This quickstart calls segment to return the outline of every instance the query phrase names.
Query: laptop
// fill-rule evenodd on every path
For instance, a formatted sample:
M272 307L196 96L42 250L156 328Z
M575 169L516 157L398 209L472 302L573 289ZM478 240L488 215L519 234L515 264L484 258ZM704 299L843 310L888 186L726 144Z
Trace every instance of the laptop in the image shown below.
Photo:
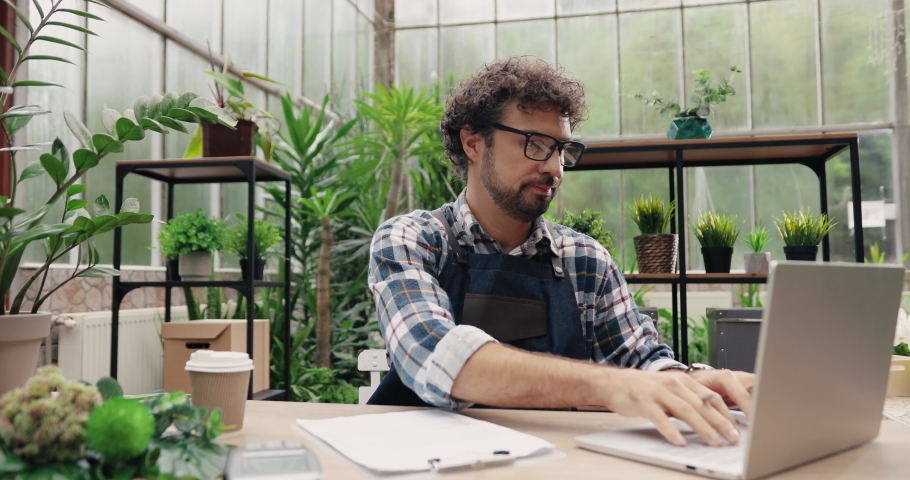
M858 446L877 437L881 423L893 341L905 271L903 266L834 263L772 262L768 283L769 299L765 306L756 363L756 383L753 389L753 414L747 426L740 424L741 440L736 446L709 447L682 422L672 419L686 437L687 447L677 447L664 440L652 424L634 428L592 434L576 437L576 444L585 449L714 478L753 480Z

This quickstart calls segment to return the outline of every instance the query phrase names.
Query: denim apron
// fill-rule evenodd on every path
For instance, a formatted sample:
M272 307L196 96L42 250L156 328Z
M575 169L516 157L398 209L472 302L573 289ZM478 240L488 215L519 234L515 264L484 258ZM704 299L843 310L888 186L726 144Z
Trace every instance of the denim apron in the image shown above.
M454 254L449 257L438 280L451 301L456 325L467 324L481 328L496 339L520 349L535 352L545 352L569 358L587 360L591 358L592 343L591 332L585 334L573 284L564 277L562 259L551 254L546 264L533 259L505 254L480 254L467 252L458 243L447 219L451 213L439 209L432 212L433 216L442 222ZM367 403L380 405L429 406L404 384L393 365ZM507 314L483 315L492 311Z

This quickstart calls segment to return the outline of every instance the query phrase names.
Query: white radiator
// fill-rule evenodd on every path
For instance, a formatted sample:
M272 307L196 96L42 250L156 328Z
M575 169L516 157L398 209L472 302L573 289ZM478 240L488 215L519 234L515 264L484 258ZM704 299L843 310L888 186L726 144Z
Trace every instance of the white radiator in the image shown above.
M119 316L118 380L127 395L147 393L162 389L163 381L163 351L160 333L164 317L164 308L122 309ZM59 326L58 364L67 379L88 381L93 384L99 379L110 374L111 327L111 311L75 313L56 315L54 323ZM188 321L186 306L178 307L171 308L171 321Z

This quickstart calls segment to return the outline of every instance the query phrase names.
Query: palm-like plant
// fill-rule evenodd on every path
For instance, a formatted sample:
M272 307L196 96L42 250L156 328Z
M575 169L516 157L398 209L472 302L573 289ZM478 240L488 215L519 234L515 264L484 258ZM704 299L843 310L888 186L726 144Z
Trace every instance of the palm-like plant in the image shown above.
M695 235L702 247L733 247L739 234L739 228L736 224L736 216L720 215L714 212L708 212L701 215L697 224L692 227Z
M810 210L806 213L801 211L792 213L782 212L783 220L775 218L775 223L778 231L787 246L817 246L837 223L830 220L826 214L821 214L817 217L813 216Z
M641 199L634 201L628 213L639 228L642 235L657 234L667 233L669 229L670 221L672 215L675 209L675 200L670 202L668 207L661 201L660 196L655 197L650 195L646 199L643 194Z
M744 240L749 246L754 253L762 253L769 239L769 231L764 227L757 227L754 232L749 232Z

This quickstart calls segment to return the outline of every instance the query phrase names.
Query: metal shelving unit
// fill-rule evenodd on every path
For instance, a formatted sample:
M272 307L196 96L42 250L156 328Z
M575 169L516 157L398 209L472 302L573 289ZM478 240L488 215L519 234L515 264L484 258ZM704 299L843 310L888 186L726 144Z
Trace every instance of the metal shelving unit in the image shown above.
M856 262L863 263L863 240L858 136L854 133L782 136L738 137L677 141L673 140L613 142L592 142L580 163L573 171L667 168L668 172L670 199L676 201L677 208L671 223L671 233L680 233L678 262L681 267L679 274L634 274L625 276L629 283L672 284L673 338L674 353L682 361L688 364L688 348L687 329L683 327L687 316L686 288L688 284L705 283L747 284L768 282L765 275L733 274L698 274L686 272L686 236L685 195L676 193L684 184L684 168L692 167L774 165L799 164L809 167L816 175L819 182L821 213L828 214L826 162L842 152L849 149L853 208L855 252ZM830 261L829 239L826 235L822 242L822 261Z
M127 175L134 174L162 182L167 184L167 220L173 219L174 210L174 185L224 183L248 183L248 237L247 258L254 258L255 187L258 182L284 181L287 193L291 191L291 177L288 173L255 157L213 157L192 159L120 161L116 163L116 177L115 204L118 211L123 201L123 182ZM290 275L286 273L284 281L254 280L252 267L246 280L228 281L121 281L119 276L113 277L111 358L110 375L116 379L118 359L119 311L122 300L131 290L147 287L165 288L165 323L171 320L171 290L175 287L224 287L233 289L246 298L247 342L247 352L253 359L253 322L256 288L271 286L284 287L284 345L290 345ZM290 400L290 349L286 348L284 352L285 369L284 374L285 391L265 390L254 395L251 376L248 398L270 399L280 395L286 400ZM122 232L118 227L114 232L114 252L113 267L120 270L122 254ZM290 273L290 235L284 235L284 271ZM285 232L290 232L290 195L285 196ZM256 353L269 355L269 351ZM166 278L172 278L169 271Z

